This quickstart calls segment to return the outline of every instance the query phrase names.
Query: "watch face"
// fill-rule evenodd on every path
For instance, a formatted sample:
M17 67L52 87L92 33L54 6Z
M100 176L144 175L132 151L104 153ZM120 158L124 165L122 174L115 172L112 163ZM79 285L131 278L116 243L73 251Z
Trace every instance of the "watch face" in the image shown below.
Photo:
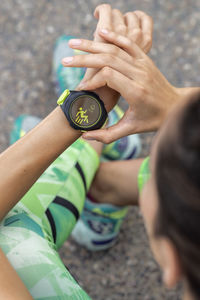
M75 124L83 128L89 128L95 125L99 120L101 116L102 111L101 107L99 103L94 97L87 95L83 95L78 97L71 103L70 110L70 117L74 124Z

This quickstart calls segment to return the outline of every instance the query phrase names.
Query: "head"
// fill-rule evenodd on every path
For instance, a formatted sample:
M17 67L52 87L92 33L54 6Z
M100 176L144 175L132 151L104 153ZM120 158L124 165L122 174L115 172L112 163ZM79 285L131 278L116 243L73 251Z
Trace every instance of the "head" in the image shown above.
M142 211L149 236L152 250L163 271L163 279L165 284L169 287L173 287L178 281L183 280L187 291L191 294L191 299L200 299L200 92L191 96L172 112L168 119L156 137L152 150L150 162L151 177L145 185L140 199Z

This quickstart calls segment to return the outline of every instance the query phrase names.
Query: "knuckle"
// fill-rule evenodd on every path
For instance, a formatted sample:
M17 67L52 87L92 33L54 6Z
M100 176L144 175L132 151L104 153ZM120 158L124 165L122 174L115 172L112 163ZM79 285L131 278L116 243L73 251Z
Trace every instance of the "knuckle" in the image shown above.
M119 24L116 28L116 32L120 33L124 33L126 30L126 26L122 24Z
M139 10L135 10L134 13L138 15L138 17L142 18L147 17L149 16L143 11Z
M126 12L124 16L128 18L129 17L131 17L133 13L131 12L127 12L127 14Z
M147 71L144 71L142 74L143 80L147 83L149 83L150 79L149 75Z
M140 10L135 10L134 13L142 14L146 14L142 11Z
M148 53L152 47L152 42L148 43L146 43L145 42L144 47L142 47L143 51L146 53Z
M115 14L119 14L117 13L121 12L117 9L115 8L111 11Z
M102 9L111 9L111 5L106 3L102 4L98 7L104 8Z
M114 41L118 41L119 38L117 33L115 32L111 32L110 35L111 40Z
M128 38L124 41L125 47L126 48L128 49L132 48L132 42L130 38Z
M103 141L105 144L109 144L111 141L111 139L109 135L108 136L108 132L107 131L107 135L104 135L103 140Z
M150 34L146 34L144 38L146 44L152 44L152 36Z
M136 38L141 38L142 34L142 32L140 28L136 28L132 30L131 35Z
M139 88L138 86L137 94L140 98L144 98L146 94L146 90L144 86L140 86Z

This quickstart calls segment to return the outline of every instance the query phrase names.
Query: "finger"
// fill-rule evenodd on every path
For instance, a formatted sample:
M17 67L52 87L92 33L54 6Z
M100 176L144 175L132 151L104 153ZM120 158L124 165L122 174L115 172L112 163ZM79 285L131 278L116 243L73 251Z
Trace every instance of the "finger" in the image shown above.
M131 79L119 72L113 69L108 67L105 67L96 73L94 77L87 81L83 81L79 87L77 87L81 90L96 90L105 86L107 86L112 89L119 93L131 106L134 102L144 98L144 97L146 93L145 87L138 82ZM111 102L105 98L104 101L105 107L107 111L111 110L113 106L109 103Z
M102 12L104 13L109 11L111 13L112 8L111 7L109 4L101 4L97 6L94 11L94 17L97 19L99 19L99 17Z
M110 5L108 4L103 4L96 7L94 14L98 19L98 23L96 28L95 41L99 41L100 42L105 41L99 36L98 32L103 28L105 28L109 30L112 30L112 10Z
M124 18L126 25L128 28L128 30L132 30L134 28L140 28L140 21L137 15L135 14L133 13L135 12L127 12L124 16Z
M132 78L131 75L134 74L140 73L140 70L123 60L113 55L107 54L90 54L86 55L79 55L71 57L64 58L62 61L63 66L72 67L77 67L96 68L101 69L105 67L109 67L119 72L125 76Z
M143 43L142 47L145 51L147 53L150 49L152 45L153 33L153 19L148 15L141 11L135 11L134 13L137 15L140 21L140 24L143 36Z
M80 50L85 52L97 54L100 53L105 53L114 55L130 63L132 63L132 59L130 55L126 52L120 48L114 45L106 43L95 42L93 41L81 39L70 39L68 43L71 48Z
M89 78L92 78L98 71L98 69L88 68L87 67L83 80L82 78L81 82L86 81L91 79Z
M125 136L127 136L133 133L134 133L134 121L129 120L128 116L127 118L128 112L125 112L125 114L120 121L116 124L110 127L103 129L86 132L83 134L83 138L88 139L93 139L105 143L103 144L108 144L112 142Z
M145 54L143 52L137 44L133 43L129 38L125 37L114 32L112 32L104 29L99 32L99 33L104 39L113 44L123 49L133 57L142 58L143 58Z
M137 15L140 21L140 26L143 32L143 33L148 34L151 36L153 35L153 20L150 16L145 13L141 11L135 11L134 14Z
M130 39L138 45L140 46L140 45L142 41L142 33L140 25L140 20L136 14L133 13L135 12L127 12L124 17L125 19L128 30L127 35Z
M135 14L133 13L135 12L127 12L124 16L124 18L126 25L128 28L128 30L132 30L134 28L140 28L140 21L137 15Z
M121 73L113 69L108 67L103 67L100 71L96 73L94 77L87 81L82 82L82 83L79 87L79 89L86 90L95 90L102 87L107 85L107 86L116 91L124 97L129 104L133 101L133 97L136 95L137 97L140 96L140 88L137 83ZM106 101L108 99L104 99L104 103L107 111L110 111L111 107L110 103ZM134 90L134 94L133 96L133 92Z
M112 24L113 30L117 33L121 34L122 35L126 35L127 27L125 23L123 14L117 9L113 9L112 12Z

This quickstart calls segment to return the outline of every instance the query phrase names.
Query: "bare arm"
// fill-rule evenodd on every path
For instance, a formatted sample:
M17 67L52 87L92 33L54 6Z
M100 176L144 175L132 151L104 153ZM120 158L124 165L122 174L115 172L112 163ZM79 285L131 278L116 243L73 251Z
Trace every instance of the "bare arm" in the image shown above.
M60 107L58 107L36 127L21 139L5 151L0 156L0 218L2 219L8 212L24 195L30 188L38 178L53 161L68 147L81 135L80 131L75 130L70 127ZM1 268L0 277L0 299L15 300L26 300L33 299L14 269L12 267L0 248L0 264Z
M52 162L69 146L81 135L80 131L75 130L70 127L60 107L57 107L52 113L30 132L0 155L0 219L2 219L8 212L25 194L39 177Z

